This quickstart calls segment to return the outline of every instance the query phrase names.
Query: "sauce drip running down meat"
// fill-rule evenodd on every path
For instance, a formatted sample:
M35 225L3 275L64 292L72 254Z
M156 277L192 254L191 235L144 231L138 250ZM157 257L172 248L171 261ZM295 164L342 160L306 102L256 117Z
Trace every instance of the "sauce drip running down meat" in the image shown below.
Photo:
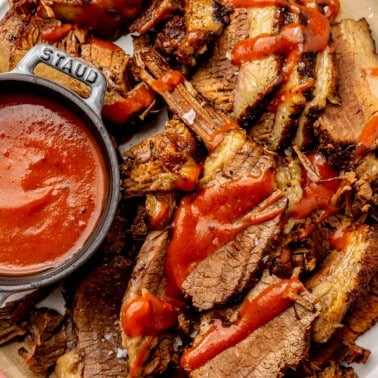
M180 362L185 369L190 371L198 368L214 357L218 354L241 341L254 331L277 316L289 307L296 299L299 293L303 291L304 287L298 279L294 278L293 279L283 280L275 284L269 286L256 297L252 299L246 299L242 304L238 321L230 325L226 325L219 321L214 323L200 341L192 347L185 350Z
M252 209L271 194L275 188L275 170L267 170L259 177L249 176L229 181L224 184L206 187L196 194L186 196L181 202L174 216L172 237L168 247L165 267L167 280L167 291L168 297L175 296L174 292L181 292L182 283L200 261L209 256L222 246L235 238L241 231L250 226L264 222L277 216L282 210L265 213L261 216L248 214Z
M126 97L122 97L115 100L115 102L104 104L102 115L108 120L117 124L122 124L126 122L131 116L142 110L146 108L152 104L155 98L153 92L149 88L144 85L141 85L128 93Z
M367 152L366 151L373 147L378 139L378 116L373 116L367 123L364 127L359 138L357 147L355 153L355 158L358 159Z
M289 8L295 13L300 14L306 18L306 25L294 23L283 26L280 32L274 35L263 34L253 38L246 39L236 43L232 51L232 63L236 65L240 65L251 60L260 59L273 54L278 54L287 56L293 51L298 49L302 52L318 52L324 50L328 43L330 35L330 27L328 19L322 14L318 10L298 5L293 5Z
M229 181L224 184L206 187L196 194L185 196L175 214L172 237L168 247L165 267L167 284L165 290L166 300L162 300L149 293L145 293L124 304L121 310L122 325L125 333L131 336L148 336L157 334L175 323L178 309L185 305L181 297L181 291L182 283L199 262L209 256L222 246L232 240L242 231L250 226L263 223L279 215L284 210L280 208L255 214L248 214L252 209L272 194L276 187L274 169L267 169L260 177L248 176ZM272 201L276 201L282 193L277 192L277 196L272 196Z
M54 101L36 95L15 93L0 96L0 177L0 273L5 274L28 274L53 267L65 257L69 257L80 248L91 234L101 214L106 190L106 178L104 162L98 147L95 141L80 118Z
M121 316L122 327L127 335L131 337L146 336L153 336L157 335L164 330L174 325L177 320L177 313L173 306L169 302L162 300L147 292L143 292L141 296L136 297L127 304L127 306L122 307Z

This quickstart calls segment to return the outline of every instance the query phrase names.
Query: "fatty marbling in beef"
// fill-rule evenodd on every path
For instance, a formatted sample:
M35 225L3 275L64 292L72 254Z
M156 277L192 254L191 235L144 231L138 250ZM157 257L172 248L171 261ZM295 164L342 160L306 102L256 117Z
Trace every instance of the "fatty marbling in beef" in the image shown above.
M373 140L367 144L362 140L364 131L369 122L374 121L377 125L378 101L378 87L369 71L373 67L378 67L378 57L375 52L375 46L370 34L369 24L363 19L357 21L349 19L338 23L331 29L334 42L334 51L338 73L338 92L341 101L341 105L329 105L314 125L314 131L320 142L320 149L330 158L328 159L341 168L347 169L353 166L354 160L349 157L356 152L357 146L362 142L367 150L373 150L377 148L378 139Z

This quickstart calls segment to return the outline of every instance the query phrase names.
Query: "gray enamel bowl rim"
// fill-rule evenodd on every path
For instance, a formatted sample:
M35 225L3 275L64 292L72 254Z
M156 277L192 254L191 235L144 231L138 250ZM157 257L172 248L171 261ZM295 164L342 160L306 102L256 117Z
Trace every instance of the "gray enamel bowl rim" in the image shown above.
M80 250L54 267L45 271L29 275L19 276L0 276L0 293L11 293L24 291L51 284L64 279L80 267L91 258L101 245L112 224L117 210L120 197L120 178L118 158L114 145L99 115L80 97L70 90L56 83L38 76L20 73L15 73L12 72L0 74L0 93L4 93L4 88L8 87L8 90L20 93L38 89L35 93L39 95L53 95L58 101L62 101L71 111L78 112L83 120L88 124L88 128L95 137L103 154L103 158L107 175L108 175L107 196L105 200L103 212L93 233Z

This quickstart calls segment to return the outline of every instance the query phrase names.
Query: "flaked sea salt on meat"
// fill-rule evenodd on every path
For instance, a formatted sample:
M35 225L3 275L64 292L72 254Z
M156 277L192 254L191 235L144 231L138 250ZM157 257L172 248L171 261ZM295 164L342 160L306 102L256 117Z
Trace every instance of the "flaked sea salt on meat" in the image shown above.
M127 358L128 354L127 350L122 348L117 348L117 355L116 355L118 359L125 358L123 359Z
M187 122L189 125L193 125L194 121L196 117L196 114L194 110L192 109L190 109L187 113L183 114L182 119Z

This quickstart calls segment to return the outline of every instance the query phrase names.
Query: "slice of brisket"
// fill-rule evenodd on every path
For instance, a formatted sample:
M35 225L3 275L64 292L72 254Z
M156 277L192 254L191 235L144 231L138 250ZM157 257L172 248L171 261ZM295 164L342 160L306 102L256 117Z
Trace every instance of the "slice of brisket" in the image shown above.
M255 281L262 266L262 261L270 245L277 237L281 229L281 216L277 215L273 219L247 228L238 234L235 239L219 248L215 253L201 261L184 281L182 288L185 294L191 297L193 305L202 310L208 309L226 302L244 290ZM266 170L276 169L273 155L265 152L263 148L254 143L242 133L234 132L229 133L212 154L223 160L219 167L213 165L212 155L209 156L210 163L208 167L205 163L205 173L202 183L205 187L222 184L249 175L257 177L262 176ZM252 210L251 214L257 215L278 209L285 210L287 201L278 190ZM237 140L241 145L231 154Z
M35 309L31 312L28 329L29 333L25 340L27 344L19 349L19 354L24 358L24 362L33 374L47 374L55 364L58 358L65 353L66 347L69 343L72 337L69 325L64 317L55 311L45 308Z
M184 15L171 18L157 35L155 42L156 48L168 56L179 66L190 68L196 66L201 56L207 52L212 41L222 33L225 24L229 22L229 15L230 10L219 2L214 0L185 0Z
M217 109L227 114L232 114L234 109L235 89L238 78L239 68L231 63L229 58L233 45L238 41L246 37L247 31L245 30L247 13L245 9L241 8L236 8L230 16L230 22L225 28L224 32L216 41L209 58L198 68L191 78L190 81L195 88L200 93Z
M244 340L222 352L199 368L193 371L190 376L194 378L203 377L213 378L230 377L259 377L263 378L272 377L282 377L288 367L295 369L298 365L308 354L311 331L311 325L318 313L318 308L315 304L315 299L308 291L301 293L297 301L285 311L247 336ZM249 299L254 297L269 285L278 281L276 277L265 274L259 282L248 295ZM209 325L208 321L200 331L197 337L204 333Z
M328 342L324 344L313 344L310 357L310 369L315 370L324 369L330 365L345 363L349 364L354 363L366 363L370 355L370 351L359 346L357 338L371 328L378 321L378 277L374 276L370 283L367 293L359 296L352 306L343 320L343 325L337 329Z
M375 53L375 46L370 34L369 26L366 20L362 19L358 21L352 20L344 20L333 27L332 32L334 43L336 66L338 73L338 91L341 101L341 106L329 105L314 126L314 131L320 142L320 148L329 156L329 160L340 167L347 168L354 162L350 155L355 151L364 128L370 120L378 114L378 84L369 73L369 69L378 66L378 57ZM368 148L375 149L378 145L378 138Z
M163 297L165 288L164 264L169 232L165 231L151 231L147 236L145 242L139 252L136 264L133 270L131 278L122 300L122 306L126 305L135 298L142 295L144 291L159 297ZM128 352L129 365L134 376L144 376L146 372L158 374L165 371L170 361L172 350L173 338L168 334L164 333L154 336L142 336L130 337L122 329L122 343Z
M235 89L234 100L234 116L242 126L249 129L259 118L266 109L270 96L282 80L282 58L277 55L271 55L260 59L258 59L243 63L240 68ZM279 25L282 10L276 6L267 6L265 7L252 7L247 9L247 19L244 28L247 28L247 38L253 38L262 35L270 35L275 33L276 29Z
M168 192L177 189L179 190L185 187L184 181L189 190L193 188L196 183L197 176L191 179L190 174L185 174L186 170L195 170L197 165L194 159L197 148L197 144L195 138L181 120L173 118L166 122L165 128L161 133L147 138L128 150L123 155L123 161L121 165L121 170L123 182L123 196L128 197L139 196L147 193Z
M152 0L148 2L146 7L135 21L130 25L129 32L143 34L149 31L158 25L165 20L171 18L176 12L184 10L184 0Z
M100 263L81 280L74 293L72 309L72 316L74 328L77 338L77 344L70 353L76 355L82 367L82 377L107 376L127 376L128 368L125 352L122 347L119 325L119 314L122 298L131 273L131 265L129 260L120 255L108 255L101 259ZM58 361L58 366L64 363Z
M345 315L352 304L360 294L366 292L369 283L373 276L377 274L378 260L378 251L376 247L378 235L378 230L376 226L361 225L352 230L345 230L344 242L340 250L334 249L324 260L321 265L319 270L304 284L308 288L319 301L322 307L320 314L314 324L313 333L313 338L315 342L322 343L328 341L337 328L339 328Z

